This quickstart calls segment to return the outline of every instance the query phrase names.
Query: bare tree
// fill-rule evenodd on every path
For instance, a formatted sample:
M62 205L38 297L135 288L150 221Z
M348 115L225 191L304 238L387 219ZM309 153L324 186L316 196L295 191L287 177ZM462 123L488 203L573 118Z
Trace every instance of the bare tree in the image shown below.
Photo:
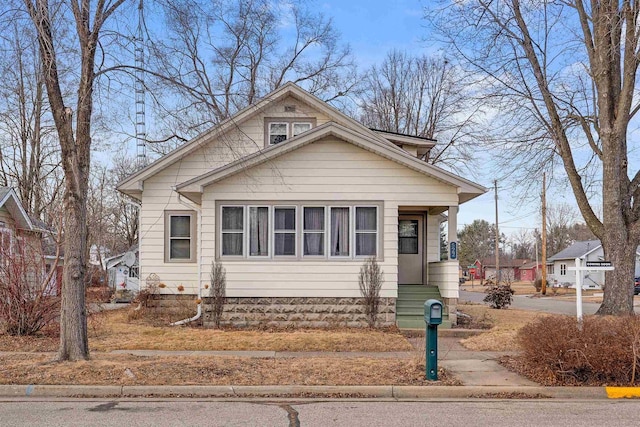
M59 141L65 180L64 207L64 254L65 260L63 276L60 328L60 346L58 356L59 360L80 360L89 358L86 317L85 290L87 227L87 199L92 139L91 132L94 86L98 73L96 67L96 51L106 48L101 41L103 27L125 0L98 0L93 6L90 0L50 2L46 0L24 0L25 9L37 34L44 82ZM60 49L59 34L53 26L55 16L56 24L61 21L69 24L68 30L74 35L80 51L76 57L77 70L75 85L77 98L72 102L63 95L59 70L61 65L56 51Z
M54 127L47 103L37 40L33 31L17 20L2 23L0 29L4 36L0 38L0 48L3 52L0 62L0 71L3 77L0 82L0 185L15 187L22 203L30 214L42 219L44 212L59 195L62 181L56 171L60 163L58 145L54 137Z
M171 129L170 134L189 136L223 120L289 81L295 82L322 99L340 106L354 90L358 81L349 47L340 43L338 34L331 21L321 14L312 12L311 7L300 1L282 3L265 0L221 0L215 1L188 0L180 2L161 1L165 23L162 34L151 33L149 45L148 84L161 90L165 97L154 95L151 100L157 109L161 110L165 126ZM150 148L163 152L174 146L169 140L169 145L155 144Z
M510 239L511 250L511 254L512 258L517 259L531 259L535 258L535 252L534 245L535 241L532 233L525 229L521 229L511 235Z
M437 144L425 160L433 164L443 164L455 169L467 168L472 161L475 139L471 132L474 127L474 116L478 111L469 100L460 69L452 65L445 57L415 56L395 50L388 53L382 64L373 66L366 74L362 89L361 120L366 126L383 130L439 140Z
M612 261L616 270L607 272L603 303L597 313L621 315L633 312L633 277L636 248L640 242L640 171L629 170L629 147L627 143L631 123L639 109L636 78L640 57L639 46L640 6L639 2L603 0L505 1L475 0L451 3L429 13L430 21L446 36L456 51L482 80L478 83L497 109L493 123L494 141L501 141L511 166L531 173L562 164L563 172L555 177L568 181L585 222L602 243L606 258ZM603 216L599 218L594 209L601 196Z

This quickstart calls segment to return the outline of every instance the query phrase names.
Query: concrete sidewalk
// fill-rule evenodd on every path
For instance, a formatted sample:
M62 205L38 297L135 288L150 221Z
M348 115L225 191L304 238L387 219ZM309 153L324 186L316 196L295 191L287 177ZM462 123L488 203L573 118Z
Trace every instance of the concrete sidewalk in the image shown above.
M460 337L445 335L438 338L438 366L446 369L465 386L537 386L537 384L510 371L498 363L496 359L511 353L499 352L471 351L465 348L459 343ZM375 352L323 352L319 351L303 352L279 351L175 351L153 350L114 350L110 354L125 354L143 357L153 357L157 356L172 357L190 356L195 357L231 357L273 359L316 358L320 357L325 358L348 359L360 358L379 359L408 359L424 357L424 337L417 337L408 339L414 347L415 351ZM17 354L6 352L0 352L0 356L4 354ZM31 353L19 353L27 356ZM51 357L55 357L55 353L50 353Z

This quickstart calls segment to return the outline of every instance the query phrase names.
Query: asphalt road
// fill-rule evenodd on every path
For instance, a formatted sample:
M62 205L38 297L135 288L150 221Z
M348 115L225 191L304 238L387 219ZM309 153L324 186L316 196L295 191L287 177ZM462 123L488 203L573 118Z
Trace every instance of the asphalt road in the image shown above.
M637 426L640 401L512 400L425 401L421 402L370 401L283 402L228 402L197 400L131 401L91 401L83 400L43 401L0 401L0 418L2 426L102 426L106 427L171 426L278 426L286 427L329 426L369 427L376 426L489 426L493 427L510 426L608 426L625 427Z
M576 303L573 301L566 301L556 300L549 298L531 298L525 295L514 295L511 306L512 308L538 311L557 314L576 315ZM460 290L460 302L467 302L483 303L484 293ZM583 314L587 315L595 313L601 304L596 303L587 303L583 302Z

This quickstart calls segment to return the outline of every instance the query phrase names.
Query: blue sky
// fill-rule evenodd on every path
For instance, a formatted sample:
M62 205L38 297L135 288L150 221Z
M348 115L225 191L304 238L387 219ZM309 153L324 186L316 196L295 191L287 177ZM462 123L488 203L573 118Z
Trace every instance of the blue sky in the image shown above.
M424 1L416 0L319 0L320 10L333 19L334 25L341 34L343 41L350 44L359 66L363 69L382 61L389 50L402 49L414 54L436 52L441 48L430 35L423 19ZM539 226L540 216L538 207L522 203L517 191L511 188L504 188L506 184L499 184L499 223L503 227L501 231L508 235L521 228L532 229ZM459 229L465 224L470 224L476 219L484 219L491 223L495 223L494 194L492 188L488 193L461 206L458 219ZM484 176L480 174L474 181L487 187L492 187L493 176Z

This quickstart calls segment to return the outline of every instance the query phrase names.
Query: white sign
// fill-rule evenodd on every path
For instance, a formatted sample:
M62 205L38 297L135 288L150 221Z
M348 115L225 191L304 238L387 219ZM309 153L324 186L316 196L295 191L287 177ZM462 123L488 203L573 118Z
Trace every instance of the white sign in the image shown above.
M575 267L568 267L568 270L576 271L576 310L578 322L581 322L583 317L582 306L582 274L578 274L578 272L585 271L611 271L615 269L610 261L587 261L586 266L582 266L580 258L575 258Z

